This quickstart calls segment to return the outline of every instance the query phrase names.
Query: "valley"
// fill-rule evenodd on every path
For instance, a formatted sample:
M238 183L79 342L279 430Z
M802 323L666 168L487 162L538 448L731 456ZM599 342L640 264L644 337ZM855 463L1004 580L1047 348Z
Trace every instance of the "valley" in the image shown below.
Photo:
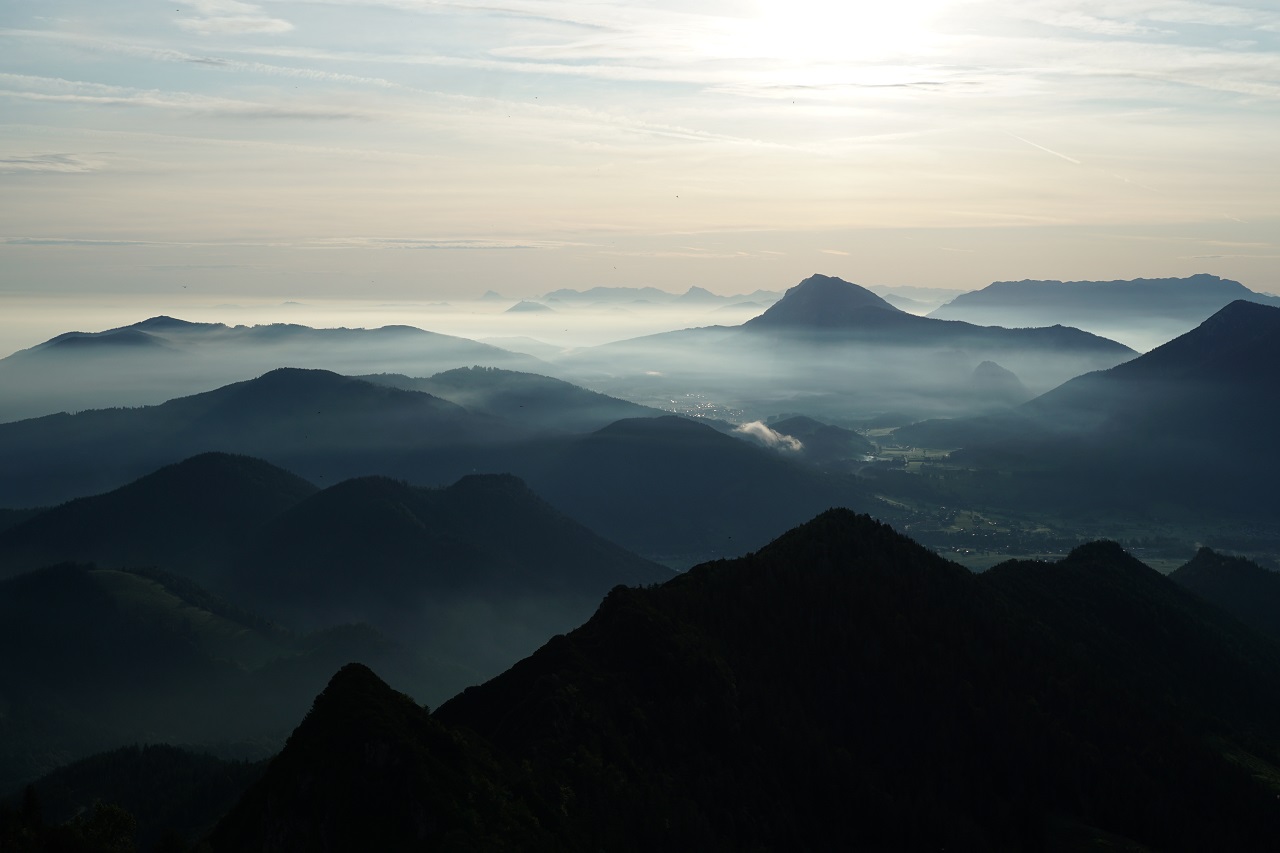
M66 401L68 410L0 423L0 607L4 728L0 733L0 832L35 832L17 805L27 784L59 803L61 832L85 832L106 779L135 767L188 774L175 792L236 778L212 810L180 804L161 814L148 794L123 794L149 845L165 834L219 850L260 849L262 834L355 850L361 835L401 850L418 809L433 809L440 832L478 844L571 849L701 838L712 847L741 837L713 784L754 805L750 832L779 843L778 827L805 821L813 849L835 849L835 825L812 811L832 783L867 793L866 837L912 849L946 836L983 850L1110 835L1185 850L1182 840L1230 834L1217 813L1187 804L1179 837L1159 828L1151 799L1121 796L1103 777L1153 785L1130 714L1166 734L1161 760L1186 769L1152 790L1185 803L1193 783L1234 798L1239 849L1253 849L1269 819L1251 803L1278 773L1280 740L1258 715L1280 683L1271 612L1250 602L1280 600L1274 424L1280 308L1238 300L1148 353L1064 327L1010 330L913 316L850 281L813 275L743 325L688 329L567 352L549 362L413 330L243 329L164 318L55 340L0 362L0 383L15 411ZM911 780L924 774L925 728L991 740L975 754L954 751L932 779L982 778L963 805L927 791L919 835L898 836ZM1090 758L1067 779L992 760L1002 726L1032 755L1058 756L1120 738L1121 766ZM1229 690L1194 664L1178 701L1165 706L1177 648L1240 674ZM899 768L855 731L909 722L895 737L920 740ZM1115 670L1073 657L1108 637L1131 645ZM1142 620L1157 611L1179 626L1180 647L1155 649ZM745 738L760 744L747 753L802 799L733 767ZM1220 715L1210 750L1188 738L1187 713ZM388 772L404 790L354 795L344 786ZM143 375L177 395L140 406L131 389ZM1095 715L1088 723L1062 705L1067 680ZM813 750L835 750L813 779L794 762ZM440 779L488 816L479 830ZM670 815L668 829L644 828L635 807ZM1124 808L1081 811L1068 803L1096 795ZM815 727L809 736L765 723L771 714ZM960 657L929 657L943 639L964 643ZM686 721L703 744L689 752L673 721ZM876 797L864 765L892 781ZM325 780L304 794L295 775ZM338 809L337 825L307 817ZM93 408L114 394L132 405ZM1008 779L1037 778L1029 794Z

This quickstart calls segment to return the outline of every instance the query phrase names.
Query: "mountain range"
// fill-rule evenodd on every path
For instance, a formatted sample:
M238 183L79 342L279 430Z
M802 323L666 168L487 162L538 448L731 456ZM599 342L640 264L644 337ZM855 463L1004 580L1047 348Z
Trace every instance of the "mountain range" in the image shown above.
M1009 850L1056 849L1267 850L1277 829L1274 782L1280 735L1272 712L1280 695L1280 648L1105 542L1080 548L1058 564L1010 563L977 577L864 517L832 510L739 561L708 563L653 589L615 589L584 626L551 642L498 678L460 694L429 716L360 665L338 671L279 756L212 833L213 849L407 850L436 845L523 850L781 849Z
M397 645L367 626L336 627L307 635L291 632L208 592L180 575L149 569L103 569L67 563L0 580L0 704L6 711L0 734L0 790L8 790L71 760L127 744L159 742L197 746L229 756L260 758L276 750L313 695L337 667L352 659L370 662L406 688L420 692L440 683L466 684L456 672Z
M177 396L211 389L283 366L323 369L350 374L403 371L432 372L479 364L510 369L550 371L554 368L538 359L462 338L435 333L408 326L388 326L374 329L316 328L292 324L229 326L219 323L197 323L160 315L134 324L98 332L68 332L0 360L0 422L62 412L114 406L152 405Z
M1205 273L1182 278L1144 279L1110 281L997 281L982 289L960 295L929 313L929 317L1011 327L1034 326L1062 323L1126 341L1147 349L1185 332L1233 301L1242 300L1280 307L1280 296L1255 292L1236 281Z
M1024 494L1011 500L1037 500L1040 504L1124 508L1139 512L1211 512L1245 518L1272 517L1280 508L1273 485L1280 458L1270 427L1280 416L1280 378L1273 366L1280 363L1280 309L1242 300L1229 304L1193 330L1123 365L1083 375L1006 413L983 418L928 421L896 430L899 442L952 450L951 461L968 466L1022 470Z
M581 376L593 375L592 386L636 401L671 399L689 388L710 388L725 407L755 418L802 407L808 416L829 420L904 410L917 412L917 416L976 412L1007 404L1007 398L971 381L974 370L986 361L1012 372L1028 387L1041 392L1084 372L1113 366L1135 356L1136 352L1116 342L1068 327L1009 329L920 317L900 310L870 290L837 278L816 274L795 285L767 310L737 327L717 326L652 335L578 351L561 360L562 368Z
M683 567L716 556L733 556L759 546L810 515L832 505L861 506L866 499L851 479L824 475L704 423L674 416L624 418L585 434L555 431L588 428L615 414L649 414L650 410L541 377L502 371L463 370L420 381L378 376L371 382L320 371L280 369L256 379L153 407L83 412L0 425L0 464L11 473L0 485L0 501L15 506L40 506L116 489L160 467L209 450L261 458L321 485L375 475L422 484L451 483L471 473L516 474L559 510L627 549ZM392 387L388 382L442 390L477 407L476 413L425 392ZM18 553L21 531L0 532L0 555ZM193 538L191 571L214 552L195 547ZM126 536L120 548L149 548ZM71 550L57 559L87 558ZM64 541L73 544L82 534L75 532Z

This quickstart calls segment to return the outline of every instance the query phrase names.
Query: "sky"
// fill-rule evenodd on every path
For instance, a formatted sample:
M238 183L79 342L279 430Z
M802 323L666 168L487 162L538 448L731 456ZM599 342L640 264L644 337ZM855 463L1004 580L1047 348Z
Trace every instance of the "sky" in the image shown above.
M1262 291L1280 292L1280 9L1275 0L842 0L740 0L420 2L416 0L6 0L0 7L0 312L13 317L42 298L70 305L126 305L201 305L317 299L438 300L475 298L488 289L513 297L601 285L700 287L724 294L784 289L816 271L864 284L975 289L995 280L1136 278L1214 273Z

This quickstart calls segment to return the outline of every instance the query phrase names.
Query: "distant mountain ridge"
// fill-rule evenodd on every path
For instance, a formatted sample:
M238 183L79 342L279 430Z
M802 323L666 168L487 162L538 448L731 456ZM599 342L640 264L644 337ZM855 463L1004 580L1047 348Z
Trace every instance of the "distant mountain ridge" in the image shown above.
M450 667L435 684L419 687L433 703L505 667L550 635L570 629L588 616L604 592L619 584L647 584L669 579L672 571L626 551L555 509L516 477L505 474L469 475L444 488L422 488L381 476L359 477L320 490L284 470L257 459L210 452L161 469L117 490L49 509L0 533L0 578L75 560L113 571L158 566L294 629L312 631L361 622Z
M593 387L641 402L665 399L673 403L690 388L710 388L727 408L744 410L750 419L772 416L779 411L800 411L819 420L872 417L885 412L914 411L918 419L933 415L990 411L1009 402L1009 389L972 382L973 372L983 362L992 361L1013 372L1035 394L1085 372L1110 367L1137 355L1131 347L1066 326L1011 329L921 317L899 310L868 289L835 277L817 274L793 286L772 307L738 327L712 326L647 336L576 351L562 361L565 369L596 376Z
M256 458L207 452L160 469L110 493L77 499L45 511L0 533L0 577L63 562L94 563L112 567L161 565L179 569L194 577L205 577L222 563L233 558L246 539L263 523L316 492L315 485Z
M927 421L897 430L898 440L925 447L960 450L952 454L954 461L986 467L1009 466L1054 472L1052 477L1037 476L1040 498L1071 493L1071 500L1106 506L1118 500L1128 507L1178 506L1263 517L1280 509L1274 488L1274 473L1280 469L1280 453L1274 441L1272 425L1280 420L1280 374L1273 367L1280 362L1280 308L1239 300L1226 306L1191 331L1131 361L1106 370L1083 375L1004 414L986 418Z
M934 318L1013 326L1036 326L1059 322L1116 337L1127 337L1126 328L1135 336L1163 338L1155 343L1174 338L1237 299L1272 306L1280 306L1280 296L1252 291L1239 282L1207 274L1199 274L1188 277L1107 281L997 281L982 289L963 294L928 314Z
M877 309L895 314L904 313L871 291L836 277L814 274L787 291L781 299L759 316L744 323L743 328L754 329L796 327L803 328L820 328L846 326L861 322L876 322L861 313L868 309Z
M231 326L219 323L196 323L159 315L137 323L98 332L69 332L0 359L0 421L101 407L155 404L174 397L209 389L284 366L325 369L345 373L402 372L434 372L473 364L554 373L554 368L536 358L465 339L400 325L373 329L315 328L294 324Z
M650 286L640 287L620 287L599 286L580 291L566 288L544 293L540 299L553 302L588 304L622 304L639 301L657 304L686 303L726 304L745 301L769 303L778 300L782 294L774 291L758 290L751 293L722 296L698 286L691 286L683 293L674 293Z
M0 424L0 465L9 475L0 484L0 504L23 506L47 505L115 488L162 466L209 450L260 457L322 484L383 470L402 455L427 447L468 445L522 436L520 426L470 412L457 405L427 394L379 385L324 371L280 368L252 379L146 408L93 410Z

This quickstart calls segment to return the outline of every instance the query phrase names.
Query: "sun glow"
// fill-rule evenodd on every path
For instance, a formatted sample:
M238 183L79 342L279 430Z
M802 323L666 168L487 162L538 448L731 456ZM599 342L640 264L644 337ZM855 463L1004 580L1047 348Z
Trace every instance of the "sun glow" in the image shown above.
M740 47L743 54L792 62L823 61L845 61L864 62L912 56L928 49L933 36L930 26L948 0L761 0L757 0L758 15L742 27Z

